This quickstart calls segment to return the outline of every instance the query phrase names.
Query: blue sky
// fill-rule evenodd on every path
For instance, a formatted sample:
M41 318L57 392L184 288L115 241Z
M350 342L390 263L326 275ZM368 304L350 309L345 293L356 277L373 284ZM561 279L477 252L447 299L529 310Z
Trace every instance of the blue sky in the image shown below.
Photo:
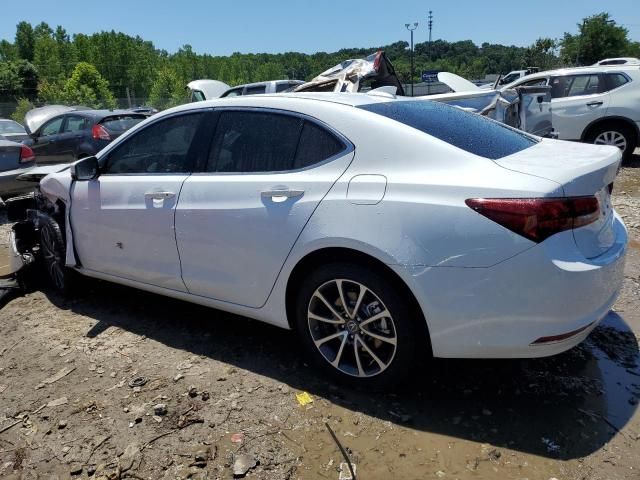
M335 0L284 2L244 0L240 1L111 0L100 2L81 0L31 0L24 4L5 0L0 17L0 38L13 40L16 23L24 19L35 25L43 20L52 26L63 25L69 33L89 33L112 29L153 41L156 47L174 53L182 44L191 44L196 52L224 56L236 51L244 53L299 51L307 53L336 50L348 47L373 47L409 38L404 23L419 21L419 26L415 33L416 43L427 40L426 18L428 9L435 11L433 37L452 41L470 39L478 43L487 42L527 46L541 36L559 38L566 31L575 31L577 22L586 16L606 10L619 22L628 28L632 39L640 42L640 0L531 0L527 2L495 0L406 0L391 2L387 0Z

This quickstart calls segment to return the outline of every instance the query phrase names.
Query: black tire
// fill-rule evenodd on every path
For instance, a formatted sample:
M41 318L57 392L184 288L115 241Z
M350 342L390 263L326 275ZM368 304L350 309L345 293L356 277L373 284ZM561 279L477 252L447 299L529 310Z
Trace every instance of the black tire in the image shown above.
M626 146L623 151L623 159L626 160L630 158L637 146L638 140L637 132L631 126L618 122L608 122L595 126L589 133L585 139L587 143L600 144L604 144L602 136L610 136L610 134L614 134L621 135L624 139Z
M75 272L65 266L66 249L64 238L60 226L54 219L48 217L42 220L39 233L40 239L40 249L41 259L50 283L57 291L63 294L67 294L71 292Z
M416 322L424 320L412 307L413 303L382 274L375 270L358 264L342 263L332 263L321 266L306 276L297 290L294 325L306 353L312 363L333 379L353 386L380 389L398 386L411 373L415 373L416 352L418 348L430 349L428 339L422 337L423 331ZM308 314L335 317L330 310L321 311L327 305L318 298L317 291L332 304L337 313L343 314L344 325L338 325L312 319ZM341 285L351 312L345 312L339 299L338 284L335 280L343 281ZM385 308L390 315L381 320L360 326L368 318L372 318ZM365 293L358 312L354 313L357 293L361 291L363 285L370 293ZM315 342L337 334L342 336L322 344L323 353ZM383 370L364 347L374 351L379 360L388 365ZM384 341L370 337L369 329L375 329L375 334L389 339ZM331 364L340 355L337 367ZM395 333L395 346L389 343ZM385 322L381 330L378 322ZM359 360L362 368L356 366Z

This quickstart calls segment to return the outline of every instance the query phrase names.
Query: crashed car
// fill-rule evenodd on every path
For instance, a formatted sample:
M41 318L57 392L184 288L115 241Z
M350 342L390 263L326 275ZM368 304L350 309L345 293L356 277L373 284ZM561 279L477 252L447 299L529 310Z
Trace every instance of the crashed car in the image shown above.
M454 74L440 72L437 79L451 88L454 92L420 97L453 105L493 119L505 124L542 137L553 137L550 88L546 87L527 87L511 90L483 90L472 83ZM327 70L310 81L295 88L294 92L360 92L383 89L398 96L404 96L405 92L392 64L382 50L363 59L353 59L347 60Z
M405 376L421 382L424 375L416 370L420 356L480 358L540 357L556 354L579 344L608 312L623 284L627 230L612 206L610 195L621 159L618 149L542 139L440 102L370 93L279 93L193 103L159 113L132 128L94 156L44 176L35 195L8 202L9 217L16 222L11 243L16 261L40 257L54 286L65 291L76 273L239 314L297 332L299 343L314 364L336 378L366 387L394 386Z

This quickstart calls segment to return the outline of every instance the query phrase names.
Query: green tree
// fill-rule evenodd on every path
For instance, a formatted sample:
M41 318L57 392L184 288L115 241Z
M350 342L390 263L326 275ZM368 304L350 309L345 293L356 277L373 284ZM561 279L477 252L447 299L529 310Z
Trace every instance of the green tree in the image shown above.
M527 48L524 54L524 61L526 68L531 66L540 68L542 70L548 70L556 68L560 66L560 60L556 54L558 43L556 40L548 38L538 38L534 44Z
M186 102L185 83L173 69L169 67L162 67L158 72L155 80L153 83L149 96L149 103L154 107L160 109L166 109Z
M19 98L15 112L11 116L12 119L22 124L24 123L24 119L27 112L34 108L33 103L29 99L25 98Z
M626 54L630 47L627 29L617 24L608 13L603 12L586 18L578 26L578 34L565 33L561 43L561 57L566 62L581 65L590 65L604 58L621 56Z
M95 108L115 108L116 104L115 99L109 88L109 83L103 78L95 67L89 63L81 62L76 65L70 78L65 82L60 95L61 100L65 103L71 105L83 105Z
M15 46L19 57L28 61L33 61L34 56L35 36L33 28L30 23L23 21L17 24L15 39Z

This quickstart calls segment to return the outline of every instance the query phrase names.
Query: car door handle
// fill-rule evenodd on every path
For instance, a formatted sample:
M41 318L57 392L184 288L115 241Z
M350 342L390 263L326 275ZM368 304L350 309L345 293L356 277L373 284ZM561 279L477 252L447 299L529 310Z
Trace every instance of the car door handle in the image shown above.
M155 191L151 192L146 192L145 194L145 198L156 199L158 200L171 198L175 196L175 192L165 191Z
M603 105L603 101L595 101L585 104L590 107L594 107Z
M262 191L260 195L264 198L271 198L275 202L281 202L289 198L297 197L303 195L304 190L289 189L284 188L282 189L277 189Z

